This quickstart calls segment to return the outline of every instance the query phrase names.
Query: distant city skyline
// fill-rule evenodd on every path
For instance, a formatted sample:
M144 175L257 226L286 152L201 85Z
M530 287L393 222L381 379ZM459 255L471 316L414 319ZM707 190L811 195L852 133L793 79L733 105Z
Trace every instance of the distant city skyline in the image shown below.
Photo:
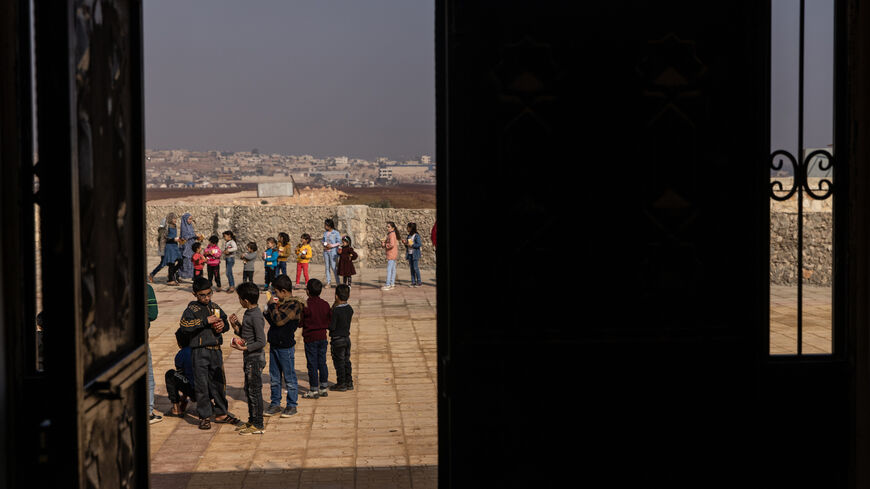
M253 150L257 150L257 153L265 155L279 154L283 156L294 156L299 157L306 156L310 156L316 159L344 158L371 161L375 161L381 158L386 158L393 161L401 161L420 160L424 158L429 158L434 164L435 160L434 155L428 153L412 155L409 157L396 158L389 154L380 154L376 157L368 158L356 155L346 154L326 154L320 155L308 153L290 153L270 151L272 152L263 151L258 148L252 148L244 150L199 149L166 147L168 148L153 147L145 147L146 155L150 152L183 151L204 153L217 151L223 153L253 153Z
M144 19L145 117L146 148L152 149L186 149L194 151L249 151L256 147L260 152L325 157L344 155L355 158L373 159L383 155L401 161L435 153L435 105L434 2L398 0L336 0L313 2L262 0L241 3L224 0L190 0L183 2L151 0L143 3Z

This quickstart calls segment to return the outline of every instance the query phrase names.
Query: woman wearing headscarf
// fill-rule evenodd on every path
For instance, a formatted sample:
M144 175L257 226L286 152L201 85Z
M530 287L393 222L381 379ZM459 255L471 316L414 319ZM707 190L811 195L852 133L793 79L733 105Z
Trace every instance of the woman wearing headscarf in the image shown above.
M166 234L166 224L167 220L165 217L161 222L158 228L157 235L158 254L161 260L155 268L148 276L148 282L153 283L154 281L154 277L166 264L164 256Z
M165 219L165 226L162 231L163 237L162 241L164 246L163 253L163 259L161 264L165 264L169 268L167 285L178 285L178 272L182 263L182 254L178 242L179 232L176 214L170 212Z
M180 278L189 279L193 279L193 264L191 260L194 253L191 248L195 241L201 241L202 237L195 232L194 227L195 221L189 213L182 214L180 226L180 237L184 244L183 245L182 255L183 259L180 274Z

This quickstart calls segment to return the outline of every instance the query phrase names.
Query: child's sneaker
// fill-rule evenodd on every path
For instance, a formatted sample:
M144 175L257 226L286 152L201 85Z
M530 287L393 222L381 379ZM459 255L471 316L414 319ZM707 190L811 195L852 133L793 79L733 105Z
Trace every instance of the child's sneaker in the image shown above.
M234 429L236 431L241 431L241 430L249 428L253 426L251 423L245 422L237 425Z
M285 418L289 417L293 415L297 414L297 408L294 406L287 406L282 413L280 417Z
M152 413L149 417L149 424L154 424L159 422L163 420L163 417L155 413Z
M264 428L259 428L252 425L250 425L239 431L240 436L241 435L264 434Z
M322 397L326 397L328 396L328 392L326 388L321 388L319 391L319 396Z
M281 410L280 406L276 405L270 405L263 413L264 416L272 416L281 412Z
M319 398L319 391L315 390L311 391L311 390L302 394L301 397L307 399L315 399Z

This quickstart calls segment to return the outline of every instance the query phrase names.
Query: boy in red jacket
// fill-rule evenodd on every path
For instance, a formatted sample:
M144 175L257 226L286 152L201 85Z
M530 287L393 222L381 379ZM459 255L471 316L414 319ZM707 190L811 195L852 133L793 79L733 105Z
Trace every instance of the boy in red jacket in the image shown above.
M309 380L309 391L301 396L307 399L314 399L327 396L328 374L326 356L328 344L327 335L327 329L331 320L331 307L326 301L320 298L323 285L318 279L311 279L306 286L306 291L308 296L307 305L304 310L302 322L302 330Z

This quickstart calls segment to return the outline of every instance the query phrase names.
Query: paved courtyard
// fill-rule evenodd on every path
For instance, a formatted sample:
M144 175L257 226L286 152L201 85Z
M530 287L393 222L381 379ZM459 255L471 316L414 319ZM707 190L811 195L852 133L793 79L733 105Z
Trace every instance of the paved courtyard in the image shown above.
M422 270L423 288L408 288L410 273L400 262L396 289L382 292L385 269L362 269L355 277L349 302L355 310L351 330L354 391L330 392L329 397L312 400L299 398L298 414L288 418L265 417L265 435L240 436L230 425L212 424L212 430L199 430L192 402L184 419L168 417L150 427L151 482L153 488L437 488L437 448L436 301L434 270ZM178 287L167 286L165 267L152 283L158 300L159 316L149 329L156 388L156 410L162 413L170 410L163 375L173 364L177 348L174 335L182 311L193 298L189 284ZM230 412L245 421L247 417L247 406L243 392L242 353L229 347L228 332L223 349ZM301 334L298 330L295 364L301 394L309 388ZM228 313L243 314L236 295L217 291L212 299ZM270 395L267 366L263 373L263 395L267 405ZM311 265L311 278L324 279L324 265ZM321 297L332 304L334 289L325 289ZM255 275L255 282L263 284L262 267ZM241 265L235 266L237 284L241 282ZM157 264L157 257L148 258L149 271ZM328 357L331 384L335 380L331 361ZM294 295L305 297L305 290L297 290Z
M803 353L832 353L832 291L830 287L803 286L803 308L802 349ZM780 286L770 285L770 354L797 354L797 286Z

